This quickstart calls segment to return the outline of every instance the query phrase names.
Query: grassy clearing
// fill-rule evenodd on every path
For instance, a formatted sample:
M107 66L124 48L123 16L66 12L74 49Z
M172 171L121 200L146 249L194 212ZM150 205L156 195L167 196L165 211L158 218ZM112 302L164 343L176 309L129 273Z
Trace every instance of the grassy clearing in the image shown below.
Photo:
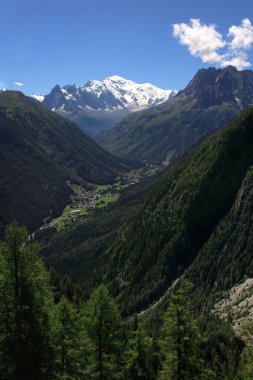
M117 194L107 193L109 194L106 194L94 202L97 207L104 207L108 205L110 203L115 201L119 198L119 194L115 193Z
M83 207L73 208L68 205L68 206L65 207L61 216L53 220L52 223L53 224L57 227L57 231L58 230L65 228L66 226L67 225L73 222L74 222L75 218L78 218L85 217L85 214L84 215L80 215L76 216L71 215L72 211L79 210L81 214L83 213L88 213L87 208Z
M96 188L97 191L103 191L108 190L113 186L111 185L97 185Z

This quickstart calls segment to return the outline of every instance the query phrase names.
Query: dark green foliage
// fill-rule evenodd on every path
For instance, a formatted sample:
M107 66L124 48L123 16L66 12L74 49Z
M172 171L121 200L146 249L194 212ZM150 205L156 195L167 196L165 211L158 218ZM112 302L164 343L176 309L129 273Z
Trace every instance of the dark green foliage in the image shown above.
M159 374L159 380L193 380L208 379L211 374L207 373L204 368L201 356L200 345L201 341L200 332L198 328L197 322L194 318L190 310L190 300L189 295L192 285L189 283L182 281L179 288L175 290L174 294L172 296L164 318L164 325L162 331L162 335L161 346L164 359L162 364L162 368Z
M49 280L41 262L35 257L36 247L25 244L28 236L25 230L14 223L8 226L6 233L6 239L1 248L0 269L0 378L4 380L32 380L36 379L41 380L51 379L53 375L54 352L53 349L51 330L52 324L51 309L53 304L48 284Z
M107 265L110 265L110 258L106 254L107 247L112 243L118 228L128 218L131 211L144 197L148 188L152 182L159 182L159 177L155 178L151 177L144 180L137 185L127 188L122 194L118 201L105 208L99 209L92 213L89 217L82 222L62 231L56 233L51 229L47 229L49 235L41 236L41 233L37 234L35 238L39 240L41 245L40 254L48 266L56 268L61 275L68 274L72 280L79 283L82 287L84 298L88 298L93 289L103 282Z
M249 169L253 163L253 111L249 110L236 121L207 139L171 167L166 175L152 187L128 215L127 204L115 203L115 208L109 209L95 215L93 219L69 231L58 234L42 249L42 254L49 263L55 265L62 274L65 270L76 283L80 280L84 288L90 286L89 291L102 281L106 283L117 298L123 312L129 314L147 307L162 296L173 281L184 273L185 269L192 265L187 276L195 284L196 304L203 305L203 301L213 303L216 293L211 301L209 296L215 283L215 292L228 289L247 275L252 277L251 242L251 175Z
M243 344L239 339L235 337L231 327L228 323L221 320L213 315L207 315L204 317L202 316L199 321L199 326L202 339L201 344L201 356L204 360L205 366L212 375L209 379L220 380L224 379L229 380L233 380L238 368L240 355L243 349Z
M150 380L155 378L154 370L153 365L153 358L154 354L153 349L153 340L147 336L144 330L138 325L137 317L135 318L134 329L130 330L128 339L123 353L124 357L124 379L141 380Z
M195 290L194 286L190 294L190 305L188 300L187 314L193 322L196 329L196 321L198 334L195 338L198 343L198 364L205 368L204 374L208 380L221 380L225 379L229 380L233 379L238 368L240 355L244 345L239 339L235 337L234 333L229 323L222 320L212 314L208 313L200 316L199 313L193 312L195 304L192 299ZM173 309L173 304L171 304L173 297L173 289L171 289L162 300L144 313L141 314L140 321L147 332L152 338L155 343L159 337L163 347L164 342L163 340L164 336L160 332L162 328L165 314L169 307ZM155 353L160 353L157 349ZM180 285L179 281L176 286Z
M57 303L61 300L62 297L65 297L68 301L77 306L79 306L82 298L82 290L80 286L76 284L75 284L70 280L68 276L60 276L54 269L50 269L50 283L51 287L54 297L54 302Z
M26 231L13 223L7 228L6 241L1 244L0 267L0 380L46 380L63 379L68 380L87 379L110 380L114 379L135 380L157 380L160 353L155 339L147 334L142 325L134 317L134 323L124 322L124 327L115 301L111 298L107 289L102 285L95 290L85 304L79 304L78 289L66 277L61 278L56 272L51 270L51 280L52 292L49 285L50 279L36 255L37 246L28 244ZM242 356L238 370L238 365L242 344L235 339L225 322L218 321L214 318L202 318L199 327L190 310L189 288L187 283L180 281L175 288L174 294L169 299L169 307L165 317L165 324L160 335L160 327L153 325L157 330L152 336L160 336L162 350L162 356L165 360L159 373L160 378L194 379L232 380L237 373L237 380L242 380L244 375L250 376L250 356L247 350ZM58 299L64 293L73 303L64 298ZM175 377L175 369L180 368L179 376ZM57 305L52 304L53 292ZM203 371L203 362L207 368Z
M62 379L78 379L82 377L83 373L83 365L84 359L82 350L81 333L80 317L79 316L76 309L66 299L62 299L56 307L56 321L55 334L56 358L57 378Z
M169 172L166 178L150 192L143 203L137 207L127 222L120 228L108 254L112 264L108 272L108 283L111 279L111 288L125 311L130 312L146 307L161 296L173 280L182 274L187 267L191 264L217 224L232 206L247 170L253 162L253 111L249 111L238 120L203 143L192 152L174 165Z
M56 308L52 305L52 294L49 289L48 279L40 262L36 258L34 245L24 244L27 236L24 231L15 226L9 227L7 240L1 248L0 277L0 368L3 379L32 379L36 362L36 379L57 378L118 379L153 379L159 363L159 352L156 343L165 306L169 303L161 344L164 361L159 378L231 380L250 378L251 352L246 350L238 364L243 345L233 334L227 324L209 316L210 311L218 297L224 297L224 292L248 276L253 276L252 258L253 150L253 110L249 110L225 129L209 137L191 152L175 163L163 177L144 196L145 190L129 194L107 209L95 212L86 221L59 233L53 231L41 237L43 246L40 252L48 263L69 276L60 277L52 270L51 279ZM123 330L119 312L115 303L104 286L100 286L93 294L85 306L81 306L79 288L73 285L69 279L81 282L84 292L84 298L88 298L90 291L102 282L108 286L111 294L115 296L125 316L148 307L151 303L161 300L150 309L151 315L142 327L138 324L130 331ZM184 279L188 279L195 284L191 292L191 305ZM174 280L178 280L170 290L166 297L162 297ZM32 346L32 359L28 362L29 351ZM151 333L149 338L144 330L145 325ZM145 319L145 313L141 313L140 319ZM60 301L63 295L69 300ZM42 343L36 346L34 341ZM203 371L203 362L207 371ZM197 320L200 313L202 318Z
M9 222L15 219L33 229L42 224L44 218L61 212L69 199L71 191L67 181L74 183L83 184L90 182L95 183L105 183L112 182L119 173L129 168L128 164L115 157L103 149L90 138L83 133L74 125L53 112L49 111L40 105L35 104L21 93L12 91L0 92L0 225L0 237L3 233L4 226Z
M85 308L84 315L85 323L87 330L87 336L90 343L90 350L88 354L90 357L90 365L86 371L88 379L109 380L117 379L121 378L121 372L122 370L120 364L121 359L120 338L119 332L121 323L120 316L117 306L113 300L109 295L108 290L101 284L92 294Z
M235 380L253 380L253 350L252 346L247 346L249 347L245 347L244 351L242 353L240 360L240 364Z
M196 308L203 310L203 306L210 307L218 297L222 297L225 291L229 289L242 280L253 275L253 267L252 256L253 242L252 238L253 234L252 216L253 194L253 167L251 166L248 170L241 186L238 190L237 196L233 206L225 218L221 220L217 227L199 253L199 254L186 273L187 277L196 284L196 290L194 295Z

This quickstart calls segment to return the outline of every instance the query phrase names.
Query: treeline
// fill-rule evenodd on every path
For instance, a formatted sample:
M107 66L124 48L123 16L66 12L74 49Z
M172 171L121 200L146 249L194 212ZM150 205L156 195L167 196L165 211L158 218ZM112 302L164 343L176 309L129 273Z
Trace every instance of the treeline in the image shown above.
M162 330L147 334L136 316L127 321L122 320L117 304L110 296L105 286L101 285L93 292L87 302L82 302L80 288L72 284L67 277L60 278L54 270L49 274L37 256L38 245L29 243L28 235L25 229L13 223L7 227L5 240L0 247L0 380L70 380L74 379L123 380L131 379L136 380L174 379L178 380L223 379L243 380L252 378L253 369L252 360L253 354L250 348L242 349L242 345L234 338L229 329L221 335L219 323L213 317L211 326L207 320L197 320L192 313L189 294L191 290L191 284L185 281L173 290L164 319Z

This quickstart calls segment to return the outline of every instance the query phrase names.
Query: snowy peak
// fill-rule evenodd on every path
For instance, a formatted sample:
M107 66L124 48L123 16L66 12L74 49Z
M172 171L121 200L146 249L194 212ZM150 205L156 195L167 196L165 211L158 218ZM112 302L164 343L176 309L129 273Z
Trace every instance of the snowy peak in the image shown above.
M90 88L94 90L107 91L111 92L115 98L121 103L121 107L126 109L131 112L151 107L161 103L167 100L178 92L175 90L164 90L157 87L149 83L139 84L135 82L116 75L109 77L102 81L90 81Z
M45 97L42 95L31 94L30 96L34 99L41 103L42 103Z
M44 97L44 99L33 94L33 98L37 101L41 101L44 106L51 110L55 111L75 123L84 131L90 135L94 136L104 130L112 128L124 117L131 112L143 110L160 104L166 101L178 92L175 90L163 90L149 83L140 84L124 78L120 76L114 75L101 80L89 80L85 85L69 84L62 87L56 85L49 94Z
M83 86L79 86L75 84L62 87L57 86L42 100L44 105L45 105L49 108L56 110L60 109L63 112L73 112L82 109L110 111L117 110L124 110L127 112L137 111L157 105L167 100L176 94L177 90L163 90L149 83L140 84L116 75L114 75L101 81L97 80L90 80ZM40 96L35 99L39 100ZM34 99L37 96L33 95Z

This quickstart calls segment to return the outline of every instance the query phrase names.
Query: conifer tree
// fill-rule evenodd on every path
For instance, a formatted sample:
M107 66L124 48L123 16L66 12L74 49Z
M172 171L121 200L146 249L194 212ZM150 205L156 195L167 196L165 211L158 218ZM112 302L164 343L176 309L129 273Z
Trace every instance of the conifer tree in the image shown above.
M1 243L0 266L0 369L1 379L8 380L40 380L53 379L54 358L51 331L52 322L50 311L52 308L52 295L49 289L49 279L45 270L41 262L36 256L36 246L27 244L28 235L25 229L18 226L15 222L7 227L5 242Z
M104 285L100 285L92 294L85 308L85 323L87 331L87 337L89 344L89 349L87 363L86 373L87 379L109 380L120 379L122 370L121 367L121 353L119 333L121 322L120 315L116 304L110 296L108 291Z
M81 328L80 323L79 316L75 308L70 302L63 298L56 307L56 311L57 321L55 338L56 342L57 358L57 371L59 379L77 379L81 378L82 374L82 364L81 349L80 336Z
M164 320L164 324L162 334L161 347L164 359L159 376L159 380L199 380L205 378L199 350L200 340L200 335L196 320L194 320L190 310L190 303L189 292L192 286L191 284L185 281L182 281L180 287L175 290L168 307Z
M133 330L130 331L128 340L124 351L125 373L125 379L142 380L148 380L153 379L152 360L152 355L153 351L152 342L151 338L147 337L144 331L140 327L138 323L137 317L136 316Z

